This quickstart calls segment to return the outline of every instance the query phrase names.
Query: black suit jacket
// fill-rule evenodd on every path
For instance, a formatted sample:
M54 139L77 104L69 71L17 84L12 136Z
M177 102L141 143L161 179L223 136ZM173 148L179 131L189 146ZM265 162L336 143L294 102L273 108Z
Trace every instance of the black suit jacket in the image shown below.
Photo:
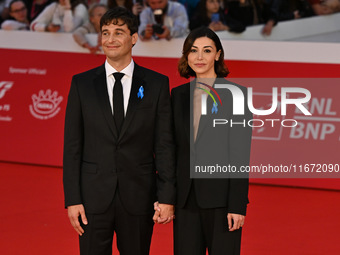
M118 186L121 201L128 212L135 215L147 214L153 211L153 203L158 199L160 203L175 204L175 194L174 145L172 127L172 116L168 77L142 67L135 64L130 97L126 115L119 137L117 133L107 91L106 75L104 65L77 75L73 77L68 99L65 121L63 173L63 178L65 198L65 206L83 204L87 213L103 213L111 203ZM144 97L141 99L136 96L141 85L144 89Z
M238 167L249 165L251 136L251 129L249 126L245 127L230 127L230 125L219 125L214 128L212 124L214 118L219 119L226 119L240 122L246 119L246 122L253 117L247 106L245 109L245 115L232 116L232 94L227 90L216 89L221 97L223 105L219 107L217 115L209 113L210 107L213 101L208 97L208 114L201 116L197 137L195 143L193 142L192 119L192 105L193 87L188 83L172 89L172 104L174 115L175 135L177 159L176 167L177 183L177 206L183 208L186 203L192 183L194 181L194 189L197 201L200 208L212 208L227 207L229 212L245 215L248 202L248 189L249 183L247 174L237 175L244 178L233 178L236 176L227 175L222 179L217 178L213 179L190 179L190 168L193 172L195 166L216 165L229 165ZM236 84L232 83L239 88L246 94L246 88Z

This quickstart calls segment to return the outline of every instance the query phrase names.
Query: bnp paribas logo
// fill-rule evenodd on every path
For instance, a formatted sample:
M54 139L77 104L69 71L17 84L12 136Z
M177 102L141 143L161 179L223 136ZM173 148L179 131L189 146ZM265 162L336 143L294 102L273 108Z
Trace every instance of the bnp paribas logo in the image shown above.
M10 81L1 81L0 84L0 99L1 99L5 96L6 92L12 88L14 82Z
M40 90L38 94L33 94L32 97L32 103L29 107L31 113L35 118L43 120L49 119L57 115L61 109L59 105L62 102L63 98L62 96L58 96L58 92L56 91L52 92L49 88L46 92L42 90Z

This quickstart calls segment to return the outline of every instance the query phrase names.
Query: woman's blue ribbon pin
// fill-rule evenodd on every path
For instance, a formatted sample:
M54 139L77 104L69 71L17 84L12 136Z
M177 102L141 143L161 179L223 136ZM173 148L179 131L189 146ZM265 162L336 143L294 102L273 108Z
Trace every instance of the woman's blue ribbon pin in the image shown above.
M215 102L214 101L212 109L212 113L217 113L218 111L218 107L217 109L218 104Z

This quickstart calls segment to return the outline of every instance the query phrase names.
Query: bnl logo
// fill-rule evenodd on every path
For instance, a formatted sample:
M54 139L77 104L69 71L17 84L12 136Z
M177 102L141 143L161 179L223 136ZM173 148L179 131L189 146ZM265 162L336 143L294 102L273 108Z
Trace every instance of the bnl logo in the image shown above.
M287 104L294 105L305 115L312 115L306 108L303 104L308 102L311 98L311 93L307 89L295 87L281 87L281 115L286 115ZM222 102L220 97L216 90L217 89L226 89L230 91L232 95L233 101L233 115L243 115L245 102L244 95L242 90L236 86L231 84L215 84L214 89L213 87L203 83L199 83L207 87L215 94L219 102L222 106ZM255 115L262 115L260 116L269 115L274 113L278 106L278 88L273 86L272 91L272 104L270 108L265 110L261 109L255 109L253 102L253 90L250 86L247 90L248 94L247 102L249 110ZM204 90L207 94L203 94L201 100L201 109L202 115L207 115L207 95L211 97L213 101L212 110L211 109L212 114L216 114L218 111L218 103L213 94L209 90L202 88L198 88ZM294 98L288 98L288 93L295 93L304 94L304 97Z

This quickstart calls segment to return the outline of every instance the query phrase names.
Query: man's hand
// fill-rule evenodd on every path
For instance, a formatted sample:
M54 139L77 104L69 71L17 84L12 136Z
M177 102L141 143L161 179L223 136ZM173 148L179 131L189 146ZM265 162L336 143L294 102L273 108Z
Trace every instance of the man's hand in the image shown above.
M269 20L265 25L262 30L261 33L265 36L270 36L273 28L274 26L274 20Z
M69 206L67 207L68 211L68 216L70 220L71 224L74 228L77 233L78 233L81 237L84 232L83 228L80 225L80 223L78 219L80 215L84 225L86 225L88 224L87 219L85 214L85 210L83 205L81 204L77 205Z
M243 215L238 214L228 213L227 217L228 221L228 225L229 231L232 231L237 230L241 227L243 227L245 219L245 216Z
M170 222L175 218L174 211L174 206L169 204L160 204L157 202L155 202L154 205L155 215L154 213L153 219L155 223L162 224L166 224Z
M169 40L170 40L170 31L168 27L164 26L162 26L163 30L164 30L162 34L157 34L157 33L155 34L159 37L157 38L164 39L162 38Z
M212 22L209 24L209 28L214 31L220 31L229 30L229 27L223 24L223 23L219 21L217 22Z
M60 29L60 25L56 25L51 23L45 28L46 31L51 32L58 32Z
M151 39L152 35L153 35L153 31L152 24L147 24L146 28L145 29L142 33L141 38L141 40L147 40Z

